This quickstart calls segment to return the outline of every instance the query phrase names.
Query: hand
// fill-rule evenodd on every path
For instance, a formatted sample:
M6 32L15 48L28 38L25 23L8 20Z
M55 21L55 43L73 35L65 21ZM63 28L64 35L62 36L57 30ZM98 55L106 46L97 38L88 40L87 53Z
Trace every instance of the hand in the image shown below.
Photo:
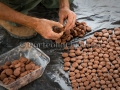
M69 30L73 28L75 24L76 18L76 14L67 7L63 7L65 8L60 8L59 11L59 20L61 24L63 24L65 19L68 19L66 25L65 26L65 30Z
M63 28L63 25L58 22L52 21L53 20L41 19L37 19L36 23L35 21L35 27L36 25L35 30L40 34L42 34L40 35L47 39L57 40L58 39L63 35L63 31L60 33L55 33L52 28L53 26L57 26L59 28Z

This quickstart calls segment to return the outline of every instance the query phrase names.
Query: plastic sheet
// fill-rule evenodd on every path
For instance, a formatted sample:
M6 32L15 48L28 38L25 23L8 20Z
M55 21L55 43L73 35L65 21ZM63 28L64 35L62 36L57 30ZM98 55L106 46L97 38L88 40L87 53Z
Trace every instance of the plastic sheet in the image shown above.
M92 35L93 35L93 32L98 31L104 28L110 29L116 27L120 27L120 0L74 0L73 5L72 3L71 7L77 15L77 20L80 21L84 21L92 28L92 32L87 33L85 37L81 38L76 38L64 45L57 44L54 42L50 40L46 40L44 39L39 35L33 38L28 40L24 40L16 39L12 37L2 28L0 28L0 54L4 53L13 48L24 42L31 42L39 48L43 50L51 59L51 60L46 69L42 77L36 80L24 87L19 90L72 90L70 84L69 77L68 79L68 74L63 71L63 61L61 55L61 54L63 51L63 46L68 45L75 44L80 40L84 40L88 38ZM43 17L43 16L48 19L57 20L58 20L57 9L48 9L44 10L39 8L42 6L38 5L36 8L31 11L29 15L35 16L38 17ZM6 90L2 87L0 87L0 90ZM45 12L47 13L42 13Z

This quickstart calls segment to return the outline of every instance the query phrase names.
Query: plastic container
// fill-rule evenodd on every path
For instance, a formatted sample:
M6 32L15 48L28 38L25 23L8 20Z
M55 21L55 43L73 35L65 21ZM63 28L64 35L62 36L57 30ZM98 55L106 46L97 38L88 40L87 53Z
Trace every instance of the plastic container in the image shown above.
M32 43L30 43L26 42L28 43L23 43L23 44L15 48L0 56L0 65L6 64L4 63L8 61L13 61L20 58L20 56L23 56L29 59L35 63L35 64L40 66L40 68L39 68L23 77L22 77L19 79L18 79L12 83L7 85L4 85L0 80L0 85L4 87L9 90L17 90L22 87L26 85L36 79L42 76L43 73L47 65L50 61L50 58L43 52L39 49L35 47Z

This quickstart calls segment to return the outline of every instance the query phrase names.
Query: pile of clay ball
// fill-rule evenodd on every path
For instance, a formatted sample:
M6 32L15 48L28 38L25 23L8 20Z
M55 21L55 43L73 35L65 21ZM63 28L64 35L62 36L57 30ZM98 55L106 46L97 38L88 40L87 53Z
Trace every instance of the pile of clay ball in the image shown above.
M13 62L9 62L9 61L4 64L5 65L0 66L0 79L3 83L3 84L7 85L10 84L16 80L30 73L39 68L41 67L37 65L35 65L35 63L28 59L24 57L20 57L20 59L12 61Z
M80 37L80 38L84 36L86 33L91 31L91 28L88 26L87 25L85 22L76 22L75 25L75 27L74 27L70 30L65 31L61 37L61 39L60 37L57 41L56 39L56 43L58 43L65 44L68 40L69 42L72 38L76 37ZM56 32L58 31L56 30L55 30Z
M64 58L64 70L68 72L69 74L69 78L71 82L71 87L72 85L73 90L120 90L120 41L119 43L120 37L120 28L114 28L114 30L110 30L104 29L99 32L95 32L93 36L87 39L86 42L80 41L78 42L79 46L77 47L73 46L67 47L64 48L65 52L62 53L62 57Z

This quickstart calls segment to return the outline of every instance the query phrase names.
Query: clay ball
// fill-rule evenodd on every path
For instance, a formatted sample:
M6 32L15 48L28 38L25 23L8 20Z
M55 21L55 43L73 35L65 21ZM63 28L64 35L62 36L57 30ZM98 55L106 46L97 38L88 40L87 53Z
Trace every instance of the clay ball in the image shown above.
M62 53L62 57L65 57L63 58L68 57L68 53Z

